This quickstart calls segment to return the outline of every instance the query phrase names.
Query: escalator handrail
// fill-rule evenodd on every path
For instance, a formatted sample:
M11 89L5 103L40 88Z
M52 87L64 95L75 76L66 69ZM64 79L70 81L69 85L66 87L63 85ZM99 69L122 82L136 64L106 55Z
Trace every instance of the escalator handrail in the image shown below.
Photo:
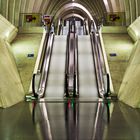
M69 95L68 86L69 78L71 77L69 77L71 74L69 70L69 63L70 55L71 51L70 53L71 41L71 36L70 36L72 33L73 39L72 37L74 48L74 57L73 55L74 59L74 70L72 74L73 76L73 81L74 79L73 84L74 82L73 89L74 87L73 91L74 90L73 96L77 96L78 90L78 75L77 77L78 73L78 50L77 43L78 45L77 40L77 38L75 24L73 21L72 23L69 27L69 32L67 38L67 42L66 57L65 72L65 87L66 97L70 96Z
M97 33L97 37L96 35L97 39L97 46L98 52L99 64L101 69L102 75L101 75L103 78L103 75L106 75L106 80L107 84L106 86L103 80L104 87L107 86L104 94L104 97L108 97L109 96L110 88L110 79L109 74L108 74L106 69L105 62L103 55L102 47L101 46L101 42L99 34L99 30ZM102 61L101 59L102 57Z
M103 81L101 76L102 74L99 62L97 51L96 47L96 43L94 42L97 42L93 39L95 39L93 33L91 33L91 39L92 49L93 57L95 68L96 75L97 85L98 89L99 97L103 97L104 92L104 88L102 82Z
M37 95L35 89L35 80L36 74L34 72L32 79L32 92L35 98L37 98Z
M97 76L96 74L98 89L100 98L101 97L107 97L110 90L110 85L109 76L106 72L107 78L107 91L105 91L105 85L104 81L103 76L105 73L103 71L101 59L102 55L99 49L101 49L100 43L98 37L98 32L97 30L93 30L91 33L91 39L92 47L94 50L94 56L95 54L94 59L95 62L96 60L95 65L95 69ZM97 29L98 28L92 27L93 29Z
M45 58L45 54L47 47L48 42L51 30L53 22L53 18L54 18L53 16L50 24L50 25L48 29L49 30L45 32L45 39L43 43L43 48L41 54L41 56L38 67L37 72L40 73L42 72L43 63Z
M95 52L95 56L97 61L97 65L95 65L95 67L97 75L97 80L98 86L99 90L98 88L99 92L99 96L105 98L103 97L107 97L110 90L110 86L109 75L107 73L103 73L103 66L101 60L102 54L100 54L100 50L99 50L100 48L99 43L96 37L97 37L96 34L97 33L92 33L92 39L94 40L91 40L95 42L93 46L95 51L94 54ZM108 75L107 76L107 91L105 91L105 85L103 77L104 74Z
M49 36L46 49L42 66L42 70L40 79L38 89L36 93L35 90L35 80L34 82L35 78L35 73L33 76L33 80L32 84L33 92L34 97L39 98L43 98L45 93L46 85L48 77L49 68L51 56L53 47L54 35L54 33L50 33Z
M49 37L49 33L45 33L45 39L43 43L43 48L42 49L41 56L38 67L37 72L40 73L42 72L43 61L44 59L46 48Z

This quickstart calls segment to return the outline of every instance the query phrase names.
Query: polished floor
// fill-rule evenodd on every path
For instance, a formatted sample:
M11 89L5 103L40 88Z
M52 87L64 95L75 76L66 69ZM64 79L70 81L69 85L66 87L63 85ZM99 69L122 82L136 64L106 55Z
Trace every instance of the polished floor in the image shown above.
M16 105L6 109L0 109L0 140L95 140L139 140L140 138L140 109L134 109L120 102L112 102L108 104L104 104L101 102L94 102L82 103L67 101L68 102L51 103L47 102L43 103L37 103L22 102ZM41 39L41 35L25 34L20 34L12 45L13 50L19 71L25 91L27 92L29 88L31 78L31 74L33 71L33 67L35 62L37 50ZM132 48L132 46L128 46L127 52L125 51L120 51L124 49L121 44L118 48L119 43L113 47L114 51L107 44L110 43L110 46L116 43L112 43L114 39L118 38L120 35L107 34L103 36L105 41L105 45L108 56L109 63L115 87L117 93L124 73L126 69L129 58ZM20 52L16 51L20 47L25 48L26 45L25 53L21 50ZM111 53L115 53L118 55L115 57L110 57L109 54ZM27 57L28 54L34 54L35 56L32 58ZM125 39L121 41L124 47L127 46L123 43ZM33 45L36 46L34 51L32 48ZM128 36L126 35L126 40L129 40ZM97 115L96 110L100 111ZM124 55L124 57L120 56ZM110 38L112 41L111 43ZM23 43L23 45L20 44Z
M68 102L46 103L36 103L22 102L16 105L6 109L0 109L0 139L3 140L95 140L136 140L140 140L140 109L134 109L120 102L113 102L108 104L104 104L101 102L95 102L83 103L73 102L66 101ZM96 110L100 111L97 115Z

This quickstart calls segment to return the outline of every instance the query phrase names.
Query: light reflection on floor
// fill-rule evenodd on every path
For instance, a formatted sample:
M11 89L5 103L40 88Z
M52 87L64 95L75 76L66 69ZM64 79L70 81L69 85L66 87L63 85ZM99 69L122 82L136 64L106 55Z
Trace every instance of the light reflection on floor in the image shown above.
M92 140L96 139L105 140L103 139L110 140L115 139L119 140L121 139L136 140L140 138L140 132L139 134L140 128L140 109L134 109L120 102L113 102L114 107L108 124L107 112L107 108L103 104L91 103L75 103L74 105L67 103L48 103L44 104L44 103L37 104L33 112L33 106L36 104L22 102L10 108L4 109L0 109L0 140L8 140L6 139L14 140L19 140L17 139L26 140L44 140L48 139L59 140L59 139L63 140L83 140L88 139ZM100 104L100 108L99 117L97 117L96 111ZM34 123L33 120L33 115L34 117ZM34 116L33 114L34 111Z

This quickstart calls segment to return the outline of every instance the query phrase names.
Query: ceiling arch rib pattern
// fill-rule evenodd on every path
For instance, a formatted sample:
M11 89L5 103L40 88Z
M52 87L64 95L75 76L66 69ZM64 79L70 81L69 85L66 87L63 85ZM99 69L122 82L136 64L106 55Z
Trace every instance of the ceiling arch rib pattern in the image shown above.
M57 11L65 5L69 3L67 0L65 1L61 0L57 2L55 2L50 6L49 7L47 11L45 12L53 15L55 15ZM56 0L54 0L54 1L55 1Z
M83 16L78 15L80 14L76 14L70 13L72 14L67 14L66 17L65 15L63 19L65 20L71 17L76 17L82 20L84 20Z
M113 8L112 5L111 0L103 0L106 8L107 12L113 12Z
M21 4L20 9L18 12L20 13L24 13L26 8L25 5L26 7L26 0L22 1L24 0L21 0ZM15 11L17 11L16 9Z
M82 10L76 9L75 8L75 12L72 12L70 8L69 9L68 8L66 12L61 11L60 15L62 15L57 18L63 19L69 15L74 15L75 13L81 17L85 19L87 18L87 16Z
M72 18L74 15L77 15L77 17L80 17L80 19L84 20L84 19L87 19L88 17L86 13L83 12L83 11L80 11L79 9L75 9L75 12L71 12L71 9L70 8L68 8L68 11L66 11L65 13L63 12L60 13L61 16L59 16L59 19L65 20L66 19L66 17L69 17L70 18L69 16L71 15ZM77 13L75 14L75 13ZM62 13L62 14L61 13ZM64 14L63 13L64 13Z
M106 8L107 12L124 12L124 1L127 1L125 0L103 0L104 4Z
M136 4L137 14L137 18L140 14L140 0L136 0Z
M100 5L99 1L95 0L94 1L92 5L92 9L94 10L93 16L97 16L97 18L103 16L102 14L102 10L103 10L101 5ZM89 3L90 5L90 2Z
M43 2L43 0L35 0L35 3L33 8L33 12L36 13L36 11L39 13L41 6L41 5Z
M27 8L28 6L27 10L28 9L27 12L32 13L35 2L35 0L29 0L29 4L27 4Z
M92 14L82 5L78 3L69 3L65 5L58 10L60 11L56 11L58 12L54 15L56 20L57 17L61 17L61 14L67 12L68 10L72 12L74 10L78 10L82 12L83 12L84 16L85 14L87 18L88 17L90 20L94 20Z
M110 3L111 1L112 8L112 12L118 12L119 10L119 5L117 5L118 0L111 0Z
M19 2L17 4L15 1L15 9L17 9L13 11L14 17L13 19L15 19L11 22L15 24L13 25L17 25L18 27L19 21L19 12L17 11L20 11L21 7L21 2L23 1L19 0Z
M8 15L7 15L10 22L14 23L14 19L15 15L14 14L15 0L10 0L13 2L9 3L8 4L9 10L8 11ZM10 7L9 5L10 3Z
M107 12L124 12L124 0L103 0L106 8Z
M140 16L140 1L138 0L124 0L124 4L125 12L126 25L128 25L132 23L138 16ZM138 13L139 11L139 14Z
M43 2L41 4L40 11L38 12L43 13L47 12L46 11L47 8L48 10L48 4L49 6L50 2L49 0L43 0Z
M136 4L136 0L132 0L128 2L130 2L130 17L131 15L130 21L131 23L135 20L136 16L136 12L133 12L134 8L136 11L136 6L137 8Z
M102 11L106 9L103 7L102 9L102 4L104 7L103 1L101 6L101 1L99 2L98 0L94 0L94 2L91 2L91 0L84 1L80 0L79 1L77 0L76 2L84 6L84 8L85 6L87 10L90 11L90 12L92 15L98 17L96 18L101 17L103 17L105 12L106 11ZM49 13L53 15L54 14L63 6L64 6L64 5L69 3L69 1L61 1L57 2L56 0L55 2L51 1L53 2L53 6L50 6L48 10L47 9L47 13Z
M25 7L24 11L25 9L25 11L22 12L25 13L23 12L27 13L31 13L31 11L29 11L30 9L29 10L30 4L29 2L32 0L26 0Z
M40 13L44 14L57 12L63 4L66 4L73 1L69 0L0 0L0 13L5 17L11 22L15 25L18 26L20 13ZM81 4L89 10L92 15L96 16L97 18L104 17L109 13L112 12L124 12L125 14L126 25L128 25L134 21L139 15L140 17L140 0L76 0L76 2Z

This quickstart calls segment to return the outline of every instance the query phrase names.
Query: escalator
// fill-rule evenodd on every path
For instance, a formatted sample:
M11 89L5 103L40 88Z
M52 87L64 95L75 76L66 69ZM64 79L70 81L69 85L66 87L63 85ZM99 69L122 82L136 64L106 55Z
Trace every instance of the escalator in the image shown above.
M48 58L49 62L45 61L49 64L45 64L43 73L46 73L44 77L42 78L45 80L40 80L40 86L38 91L41 91L44 97L48 99L63 99L65 90L67 87L69 91L75 92L77 92L73 94L79 94L79 98L88 98L97 97L97 85L95 76L94 63L92 55L92 50L90 40L90 36L79 36L78 39L74 32L76 26L72 26L72 33L70 33L67 37L62 35L58 36L54 36L54 43L53 41L51 50L52 48L51 54ZM68 49L69 47L68 53L66 53L66 45ZM68 85L64 82L68 80ZM64 78L66 73L68 77ZM42 87L42 86L42 82L45 86ZM46 91L44 92L43 90L42 92L42 88ZM68 60L65 58L69 57ZM80 94L78 93L79 91L80 89ZM66 71L64 70L67 69ZM37 93L40 94L39 92Z
M94 64L92 50L90 39L90 38L89 34L88 36L79 36L78 39L78 52L79 68L79 91L80 95L79 93L80 98L94 98L98 97L98 93L96 79Z
M95 36L90 35L84 36L77 36L75 31L75 24L72 24L70 27L68 36L63 35L55 36L54 35L54 39L51 39L50 43L47 47L50 53L49 54L46 58L44 62L44 70L42 70L43 76L41 76L43 80L40 79L38 90L35 95L37 95L37 101L33 108L33 122L38 126L37 129L42 136L41 140L42 139L55 140L82 140L101 139L103 138L104 130L105 126L109 119L108 104L101 98L104 91L103 86L103 81L97 81L103 78L102 71L97 69L102 67L100 67L99 59L94 56L98 53L97 48L95 48L96 43L93 45L94 38Z
M53 47L52 54L50 62L50 65L48 77L46 88L45 95L46 98L63 99L64 95L64 85L65 71L65 67L66 51L66 40L67 38L68 37L60 35L62 36L55 36L54 38L54 42Z

